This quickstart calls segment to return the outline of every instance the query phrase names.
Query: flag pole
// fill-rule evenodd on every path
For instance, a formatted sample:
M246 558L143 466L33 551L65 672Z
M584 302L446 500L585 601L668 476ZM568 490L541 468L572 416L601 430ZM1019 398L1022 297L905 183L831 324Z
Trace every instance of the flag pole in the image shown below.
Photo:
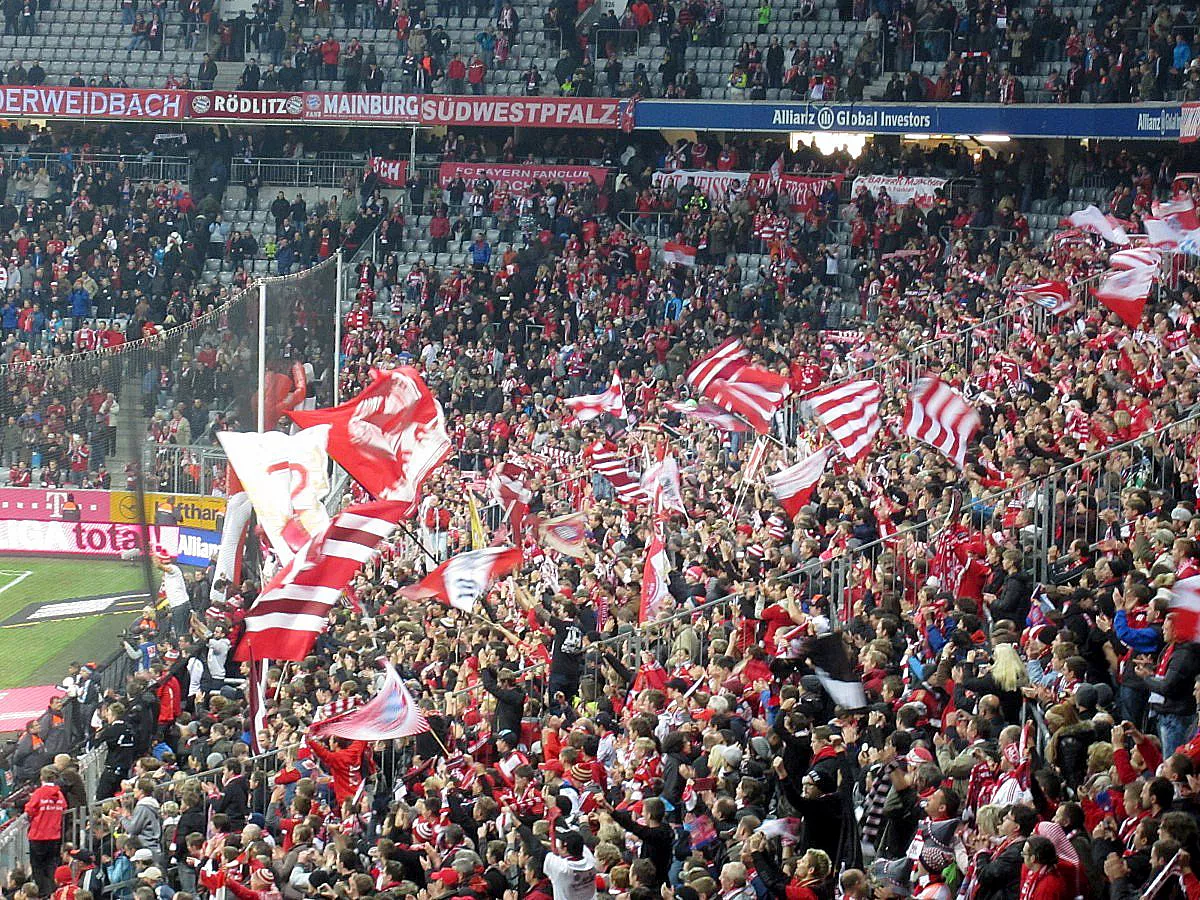
M436 564L440 562L437 558L425 545L417 536L416 534L405 525L401 523L397 523L397 527L415 543L422 552Z

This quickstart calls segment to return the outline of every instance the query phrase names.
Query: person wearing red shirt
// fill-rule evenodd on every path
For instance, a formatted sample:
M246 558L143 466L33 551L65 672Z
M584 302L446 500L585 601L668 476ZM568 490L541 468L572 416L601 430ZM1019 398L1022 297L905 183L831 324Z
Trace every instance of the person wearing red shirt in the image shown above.
M467 71L467 80L470 85L471 93L477 95L483 95L485 91L486 66L479 56L475 55L472 59Z
M464 94L465 81L467 77L467 68L459 54L455 53L447 65L446 76L449 83L449 93L454 94Z
M339 811L345 801L354 797L363 781L363 754L367 744L362 741L346 741L334 737L332 745L327 745L319 740L310 737L305 739L314 754L332 776L335 798Z
M323 66L323 76L326 81L337 81L337 71L340 58L340 45L331 32L320 45L320 49Z
M40 772L41 785L31 794L23 809L29 820L28 831L29 856L33 879L46 896L54 891L54 871L58 863L62 836L62 821L66 806L66 800L56 781L59 775L58 770L52 766L44 766Z
M1026 841L1022 851L1022 864L1019 891L1019 900L1071 900L1072 892L1061 870L1058 854L1051 840L1040 835L1032 835Z

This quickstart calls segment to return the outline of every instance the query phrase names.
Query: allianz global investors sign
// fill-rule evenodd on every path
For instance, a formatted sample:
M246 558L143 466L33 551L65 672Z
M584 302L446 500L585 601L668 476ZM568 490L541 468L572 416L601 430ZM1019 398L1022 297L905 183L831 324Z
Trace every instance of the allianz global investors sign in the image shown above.
M874 131L907 130L919 132L933 130L933 113L909 110L897 111L882 109L838 108L826 106L799 109L792 107L775 108L772 118L772 125L791 127L807 130L849 129L867 132Z

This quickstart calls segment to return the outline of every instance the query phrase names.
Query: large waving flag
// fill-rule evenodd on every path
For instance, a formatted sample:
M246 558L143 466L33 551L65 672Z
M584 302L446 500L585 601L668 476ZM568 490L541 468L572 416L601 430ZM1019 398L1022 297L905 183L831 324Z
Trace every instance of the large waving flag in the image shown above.
M458 554L429 573L417 584L402 588L397 593L411 600L433 599L466 612L473 612L476 603L488 590L494 582L522 564L522 552L520 548L493 547Z
M813 394L808 398L814 412L841 448L848 460L856 462L865 456L882 425L879 411L883 391L875 381L862 380L831 387Z
M489 477L488 485L493 499L505 509L512 533L513 542L519 545L522 538L523 528L533 494L526 484L531 474L530 469L521 463L510 460L498 465Z
M737 416L727 412L709 400L687 400L683 401L669 401L665 404L668 409L699 420L728 432L744 432L750 430L750 424Z
M1113 253L1109 256L1108 264L1111 269L1126 270L1146 266L1159 267L1163 259L1161 252L1149 247L1139 247L1120 250Z
M630 473L624 456L620 454L615 444L602 439L584 449L585 458L590 458L592 468L607 479L613 486L618 502L624 505L634 505L648 502L649 498L636 479Z
M1157 275L1157 270L1154 266L1144 265L1136 268L1106 272L1100 283L1093 291L1095 297L1116 314L1129 328L1136 328L1141 321L1146 301Z
M1193 231L1200 228L1200 218L1197 214L1196 206L1191 196L1183 195L1169 201L1153 202L1151 208L1153 217L1167 221L1176 228L1183 231Z
M574 558L586 558L587 527L588 523L587 515L581 511L546 520L532 518L534 531L538 544Z
M1171 588L1170 606L1177 640L1191 642L1200 642L1200 574L1179 580Z
M1066 281L1049 281L1032 285L1016 292L1017 296L1042 307L1052 314L1060 315L1075 307L1075 303L1071 296L1070 287Z
M430 726L401 679L391 662L385 662L385 681L379 692L366 704L322 721L314 722L308 730L308 737L318 738L331 736L350 740L383 741L420 734L430 730Z
M745 419L759 435L769 432L772 417L790 394L792 389L787 378L763 368L752 365L744 365L726 378L713 379L703 392L721 407Z
M918 380L910 394L904 418L903 432L935 448L961 468L964 466L967 447L971 439L981 426L980 417L959 392L938 377L928 377Z
M260 433L219 432L217 436L254 509L259 522L281 562L286 564L310 539L328 526L330 518L322 502L329 490L327 445L331 425L318 425L291 435L275 431Z
M686 372L685 378L700 394L704 394L710 383L715 379L727 379L751 361L751 355L739 338L733 337L724 341L706 356L694 362Z
M250 659L301 660L307 656L317 637L326 627L329 613L358 571L374 557L378 546L407 514L408 504L402 501L382 501L350 507L338 514L324 531L314 537L275 576L246 612L244 636L237 648L235 658L243 662Z
M765 481L772 492L784 507L791 518L795 519L804 505L808 502L826 467L829 455L828 448L821 448L797 463L775 474L766 476Z
M590 421L605 413L624 419L628 418L619 372L614 372L610 387L601 393L568 398L563 401L572 411L574 419L580 422Z
M327 450L364 488L377 498L408 503L408 516L415 514L421 486L430 473L449 455L452 445L446 432L441 408L413 367L402 366L388 371L373 370L371 383L353 400L329 409L289 412L290 417L303 428L328 423L331 427Z
M1082 230L1097 234L1111 243L1122 245L1130 244L1130 240L1123 227L1112 219L1106 216L1094 205L1089 205L1083 209L1075 212L1066 218L1066 223Z

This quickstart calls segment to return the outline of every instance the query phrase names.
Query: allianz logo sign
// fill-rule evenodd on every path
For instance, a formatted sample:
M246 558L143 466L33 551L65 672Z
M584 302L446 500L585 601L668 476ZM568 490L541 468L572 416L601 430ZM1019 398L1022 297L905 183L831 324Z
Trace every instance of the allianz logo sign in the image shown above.
M927 131L933 129L933 114L929 113L905 110L841 108L829 106L805 108L785 107L775 108L772 115L772 125L805 129L849 129L861 131L884 130Z
M1180 126L1180 112L1164 110L1159 114L1139 113L1137 127L1138 132L1168 132L1177 130Z

